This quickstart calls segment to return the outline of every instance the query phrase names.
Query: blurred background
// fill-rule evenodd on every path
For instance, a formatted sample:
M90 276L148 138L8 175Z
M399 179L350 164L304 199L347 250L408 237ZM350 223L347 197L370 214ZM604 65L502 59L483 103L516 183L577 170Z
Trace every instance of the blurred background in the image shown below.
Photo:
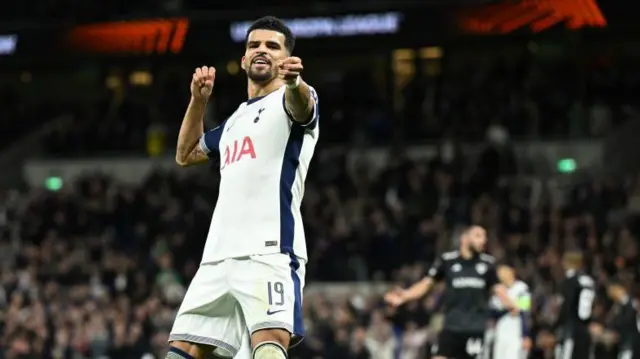
M566 249L580 248L586 252L588 270L602 287L612 275L627 280L630 288L638 278L638 241L640 210L640 48L636 46L640 25L624 2L612 0L498 1L464 0L328 0L306 1L280 0L217 2L198 0L36 0L8 2L0 13L0 265L0 359L165 358L167 337L177 307L197 267L216 199L219 176L215 166L180 170L173 161L177 133L189 96L190 75L196 66L209 65L218 68L214 94L204 123L211 129L246 99L246 79L239 67L246 27L253 20L267 14L285 18L298 37L297 55L305 62L305 79L316 87L321 101L322 135L309 173L303 207L310 256L304 308L308 337L290 356L307 359L427 359L442 320L438 310L441 290L394 313L382 305L380 294L391 284L407 284L419 278L438 253L450 249L460 224L473 222L486 226L490 234L489 252L499 258L517 258L518 275L530 285L534 296L533 331L535 347L532 358L551 358L554 338L548 327L557 314L556 287L563 274L558 259ZM614 312L603 291L596 302L596 324L607 327ZM615 358L616 345L599 342L597 359Z

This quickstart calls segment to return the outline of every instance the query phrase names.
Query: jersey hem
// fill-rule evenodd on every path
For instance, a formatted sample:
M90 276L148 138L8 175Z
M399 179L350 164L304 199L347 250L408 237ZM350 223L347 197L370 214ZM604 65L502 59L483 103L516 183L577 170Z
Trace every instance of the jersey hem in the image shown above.
M250 258L256 256L264 256L277 254L281 254L294 257L298 260L304 264L306 264L308 260L307 256L301 256L293 252L277 250L278 251L247 254L242 254L227 256L221 258L203 259L201 260L200 265L207 265L216 264L224 261L230 259Z

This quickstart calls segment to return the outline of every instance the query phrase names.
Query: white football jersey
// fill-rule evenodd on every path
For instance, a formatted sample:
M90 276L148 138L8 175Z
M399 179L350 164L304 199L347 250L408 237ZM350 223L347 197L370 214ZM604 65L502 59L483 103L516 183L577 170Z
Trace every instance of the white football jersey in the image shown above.
M521 316L514 316L510 314L505 314L498 319L496 323L496 336L498 340L503 339L508 339L503 337L522 338L524 322ZM513 285L507 288L507 294L518 306L522 314L523 313L529 312L531 308L531 297L528 285L522 281L516 280ZM504 306L500 300L495 295L492 299L492 305L498 309L504 309Z
M202 263L213 262L229 258L276 253L288 253L307 260L307 252L300 208L304 192L304 183L319 134L318 117L318 101L315 89L310 89L315 102L315 107L309 122L303 125L292 121L284 106L285 85L270 94L243 102L234 113L218 127L204 133L200 140L200 147L212 158L220 158L220 178L219 195L204 250Z

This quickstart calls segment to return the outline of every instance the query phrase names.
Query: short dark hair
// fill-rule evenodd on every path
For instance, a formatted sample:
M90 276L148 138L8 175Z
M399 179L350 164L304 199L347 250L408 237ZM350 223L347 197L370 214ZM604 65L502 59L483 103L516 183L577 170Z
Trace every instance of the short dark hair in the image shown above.
M285 25L284 21L276 17L272 16L266 16L256 20L249 28L246 33L245 42L247 41L250 33L255 30L266 30L275 31L281 33L285 36L285 47L289 53L293 52L295 45L295 37L292 32L290 28Z

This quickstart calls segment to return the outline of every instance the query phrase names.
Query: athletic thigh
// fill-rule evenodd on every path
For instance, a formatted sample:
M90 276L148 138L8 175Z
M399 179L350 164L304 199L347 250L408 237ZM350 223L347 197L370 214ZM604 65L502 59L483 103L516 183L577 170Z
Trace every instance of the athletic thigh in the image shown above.
M484 333L461 333L444 330L440 333L438 340L438 344L434 351L434 356L439 356L451 359L477 359L482 357L484 352Z
M252 350L249 332L245 330L242 339L239 350L238 351L233 358L236 359L252 359Z
M499 339L494 342L492 351L493 353L492 359L523 359L526 353L524 351L522 347L522 340L518 338L514 338L513 340L501 340Z
M233 295L240 305L248 330L252 334L258 331L269 329L284 329L292 335L291 345L295 345L304 335L304 330L302 318L302 292L304 285L304 265L295 258L285 254L272 254L270 255L255 256L245 259L234 259L234 265L235 271L230 281Z
M203 265L199 268L187 291L176 316L169 338L170 342L176 341L192 343L216 348L216 354L229 357L235 355L241 346L242 336L246 329L239 303L231 295L227 279L229 264L222 262L217 264Z

